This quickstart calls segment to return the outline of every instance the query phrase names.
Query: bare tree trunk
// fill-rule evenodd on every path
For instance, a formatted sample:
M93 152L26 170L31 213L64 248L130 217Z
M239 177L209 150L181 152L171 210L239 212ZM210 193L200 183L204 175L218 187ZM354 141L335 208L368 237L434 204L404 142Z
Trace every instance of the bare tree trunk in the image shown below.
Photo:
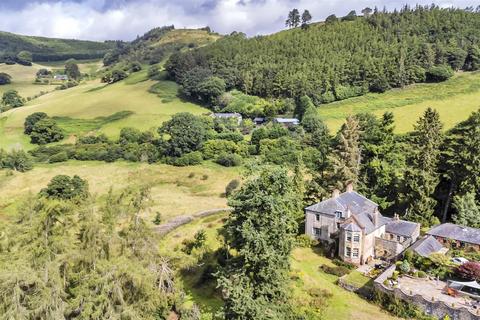
M442 217L442 223L445 223L447 219L447 216L448 210L450 206L451 200L455 186L455 184L452 180L450 183L449 189L445 203L443 210Z

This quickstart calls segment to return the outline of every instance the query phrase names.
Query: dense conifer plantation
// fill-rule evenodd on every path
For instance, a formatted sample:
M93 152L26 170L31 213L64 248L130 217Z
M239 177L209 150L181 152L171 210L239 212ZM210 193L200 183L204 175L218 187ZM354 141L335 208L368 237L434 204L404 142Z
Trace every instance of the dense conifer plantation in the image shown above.
M219 77L225 81L227 89L238 88L249 94L271 97L299 97L307 94L315 104L333 102L369 92L382 92L393 87L400 87L417 82L445 80L453 74L452 70L475 70L479 68L480 55L479 46L480 13L470 10L442 9L435 6L423 7L418 6L412 9L408 7L389 13L376 10L365 18L355 16L351 19L330 20L325 23L318 23L305 30L300 28L267 36L248 38L243 34L235 32L211 45L191 51L174 54L166 65L171 77L181 84L195 82L201 83L212 76Z

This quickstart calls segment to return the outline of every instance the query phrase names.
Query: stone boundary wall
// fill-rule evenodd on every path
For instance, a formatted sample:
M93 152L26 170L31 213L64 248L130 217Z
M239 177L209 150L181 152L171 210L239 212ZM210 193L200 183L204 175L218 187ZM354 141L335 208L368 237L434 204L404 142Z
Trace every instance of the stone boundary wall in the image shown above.
M170 220L164 224L157 226L153 228L154 232L155 232L163 236L171 232L179 227L189 223L197 219L202 218L223 212L231 212L234 210L231 208L220 208L216 209L212 209L198 212L191 215L185 215L176 217Z
M460 307L450 306L441 301L430 301L418 294L411 295L402 291L400 288L390 288L385 286L383 282L390 277L391 277L396 268L394 264L383 272L374 282L374 289L387 294L392 295L398 299L414 304L426 313L439 319L443 319L447 314L451 320L480 320L480 313L476 315L466 308L461 306Z

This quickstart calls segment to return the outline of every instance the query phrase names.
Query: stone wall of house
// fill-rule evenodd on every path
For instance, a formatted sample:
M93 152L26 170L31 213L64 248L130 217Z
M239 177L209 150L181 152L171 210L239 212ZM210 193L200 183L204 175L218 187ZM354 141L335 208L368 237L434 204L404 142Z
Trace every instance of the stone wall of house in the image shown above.
M386 258L392 260L394 260L401 255L404 249L404 246L394 240L384 239L386 238L377 237L375 240L375 256L378 257L384 256ZM384 254L384 252L387 252L387 255Z
M400 288L389 288L382 283L391 276L395 270L395 265L393 265L386 269L374 282L374 288L379 291L394 296L399 299L415 305L426 313L439 319L443 319L447 314L451 320L480 320L480 312L477 314L472 313L469 309L462 307L450 306L441 301L430 301L424 298L423 296L416 294L411 295L402 291Z
M316 215L319 213L308 211L308 209L305 213L305 233L313 238L317 238L313 232L313 228L317 228L321 229L321 237L318 239L320 240L332 242L330 235L337 231L335 216L328 215L324 214L319 214L319 221L316 220Z

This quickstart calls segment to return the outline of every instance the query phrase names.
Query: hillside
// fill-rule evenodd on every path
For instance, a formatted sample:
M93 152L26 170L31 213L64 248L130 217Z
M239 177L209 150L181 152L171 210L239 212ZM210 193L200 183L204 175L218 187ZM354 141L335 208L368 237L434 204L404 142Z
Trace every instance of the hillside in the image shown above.
M81 59L89 59L100 58L104 56L106 52L114 47L114 42L100 42L80 40L50 38L19 35L0 31L0 56L14 56L23 50L31 52L33 57L33 61L57 61L66 60L70 58Z
M10 149L16 146L20 145L27 149L33 148L28 141L28 137L23 134L23 123L26 117L34 112L44 112L53 117L59 117L58 122L68 135L77 136L91 132L101 132L111 136L117 136L121 128L129 126L144 130L158 127L163 121L167 120L174 114L180 112L190 112L196 114L201 114L209 111L195 104L182 101L176 97L177 85L170 81L161 81L157 82L147 79L147 71L143 70L120 82L107 86L96 80L65 90L57 90L33 100L23 107L10 110L0 115L0 148ZM153 88L153 93L149 92Z
M289 97L297 99L303 95L308 95L316 105L324 104L372 92L380 92L414 83L444 80L453 74L452 69L470 71L480 68L480 40L477 36L477 31L480 27L480 14L458 9L443 9L433 6L411 9L407 7L395 12L377 12L367 17L348 16L341 19L331 16L325 24L313 24L306 30L298 28L266 36L247 38L244 34L234 33L208 46L195 50L173 55L166 66L171 77L181 84L201 83L213 75L225 81L227 89L236 88L250 94L266 97Z
M396 120L395 132L400 133L405 133L413 130L414 125L426 108L430 107L434 108L439 112L441 120L444 124L445 129L449 129L458 123L464 120L473 112L480 109L480 72L460 73L444 83L432 83L416 84L400 89L396 89L380 94L372 93L320 106L317 112L333 132L337 131L349 115L369 112L379 116L386 112L393 112Z
M166 26L153 29L129 43L117 43L117 47L108 54L104 60L105 65L112 65L122 61L137 61L141 63L155 64L160 62L166 58L168 58L171 53L204 46L213 43L221 37L219 34L211 32L209 28L195 29L175 29L174 26Z

